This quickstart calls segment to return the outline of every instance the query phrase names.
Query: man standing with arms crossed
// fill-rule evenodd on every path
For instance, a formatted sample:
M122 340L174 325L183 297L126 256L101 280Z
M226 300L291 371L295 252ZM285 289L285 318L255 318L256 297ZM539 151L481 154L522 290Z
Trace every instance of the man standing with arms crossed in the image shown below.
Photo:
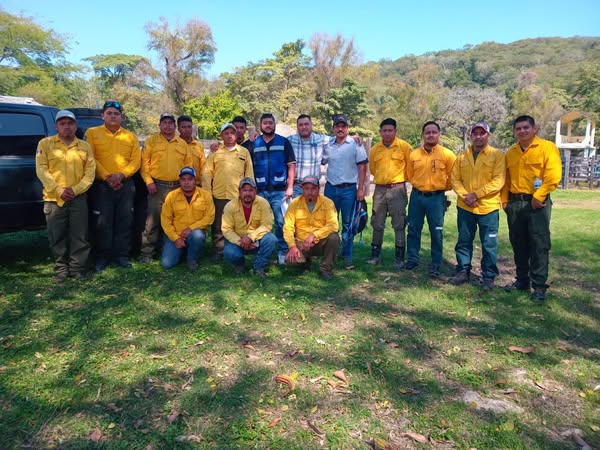
M349 126L348 118L341 113L333 117L333 129L335 136L329 143L327 152L323 159L323 163L328 165L326 177L327 181L324 192L325 196L332 200L338 212L342 218L342 255L346 266L352 269L353 247L354 236L351 229L351 214L354 202L364 200L364 185L368 160L364 147L348 136Z
M145 229L143 233L140 263L149 263L157 249L161 231L161 214L162 206L168 193L180 187L179 172L181 168L192 163L191 155L186 142L175 134L176 128L175 116L167 112L160 115L159 124L160 132L151 136L146 140L142 154L142 177L147 186L148 192L148 212Z
M191 117L186 115L178 116L177 125L180 137L187 143L192 161L191 165L194 169L196 174L196 181L199 186L201 185L203 169L206 162L205 150L203 144L193 137L193 121Z
M121 104L115 101L105 101L102 110L103 125L87 129L84 139L91 145L96 161L96 178L90 192L90 201L94 222L95 251L96 257L95 268L97 272L102 272L113 259L119 267L131 268L129 257L135 193L135 183L132 178L140 168L141 153L137 135L121 127L123 112Z
M526 115L516 117L513 123L513 132L517 142L506 152L506 182L502 191L502 206L507 215L510 241L513 249L516 268L516 280L504 288L508 291L520 290L529 292L531 284L533 288L530 299L535 302L543 302L546 297L549 257L549 251L551 247L550 230L551 202L550 195L557 187L562 177L562 164L559 151L553 143L536 136L537 129L533 117Z
M275 234L279 242L278 255L279 266L285 264L285 256L287 252L287 244L283 237L283 227L284 219L281 207L284 201L292 197L295 174L296 161L294 151L288 139L275 133L276 126L274 115L265 112L260 119L260 126L262 134L254 141L254 147L251 152L255 177L259 195L268 201L274 214L275 222Z
M469 281L475 234L478 227L482 250L481 268L482 286L483 290L493 290L494 280L499 273L497 266L498 227L499 223L500 193L505 181L506 168L504 155L501 151L488 145L490 129L487 123L481 121L474 124L470 130L471 146L464 152L458 155L452 171L451 184L457 195L457 217L458 239L455 249L457 262L456 273L450 281L452 284L459 285Z
M39 142L36 157L36 173L43 185L44 208L47 224L49 244L55 260L54 270L56 283L61 284L70 276L81 279L85 278L85 272L90 250L88 239L88 212L86 192L93 183L95 171L95 163L92 149L87 143L76 138L77 123L73 113L63 109L57 113L55 120L57 135L44 138Z
M440 270L443 254L443 225L446 206L445 191L451 190L451 173L456 157L453 152L439 144L440 134L440 125L433 121L428 121L423 126L422 131L423 145L411 152L407 168L407 175L412 187L408 211L407 262L404 269L411 270L419 266L419 255L421 244L421 235L425 217L427 218L431 239L431 263L429 267L429 275L436 278L440 276Z
M382 121L380 125L381 142L375 145L371 150L369 161L370 170L373 175L375 185L371 223L373 230L373 238L371 248L371 257L366 263L371 264L379 264L381 260L381 254L386 218L389 212L395 234L395 254L394 267L399 270L404 267L405 247L406 208L408 201L406 187L406 167L412 148L407 142L396 137L396 121L390 117Z

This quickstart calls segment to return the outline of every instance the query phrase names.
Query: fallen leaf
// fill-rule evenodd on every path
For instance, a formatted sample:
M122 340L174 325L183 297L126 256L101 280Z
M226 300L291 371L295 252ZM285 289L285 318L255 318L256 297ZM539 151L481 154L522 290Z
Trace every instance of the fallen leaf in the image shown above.
M325 376L321 375L319 376L318 376L309 380L311 382L309 383L314 383L324 378L324 377Z
M244 348L254 351L256 351L256 348L250 344L244 344L243 347Z
M398 348L401 346L397 343L393 342L389 342L387 345L391 348Z
M180 415L181 414L177 411L173 411L167 418L169 423L172 423L177 420Z
M292 357L293 357L298 354L299 351L296 349L292 350L291 350L286 353L287 356L291 358Z
M318 437L323 438L325 435L325 433L318 428L308 420L306 422L311 431L317 435Z
M552 390L542 384L538 382L534 381L534 385L543 390L548 391L552 391Z
M89 438L94 442L96 443L100 441L102 437L102 433L100 429L97 426L96 428L91 434Z
M366 366L369 374L371 376L373 375L372 370L371 364L370 362L366 362Z
M514 430L515 426L514 427L514 422L510 421L508 421L503 424L502 425L502 430L505 431L509 431L509 432Z
M328 380L327 383L334 389L340 385L342 383L336 382L338 381Z
M184 435L176 437L176 441L181 442L193 442L198 443L202 442L202 438L196 435Z
M412 439L417 442L424 443L428 442L428 441L427 437L417 433L408 431L410 432L407 432L401 433L402 438L403 437L408 437Z
M600 431L600 427L595 425L591 425L590 427L592 431L596 432Z
M568 352L568 350L567 346L563 345L558 345L556 348L562 351L567 352Z
M116 424L114 423L110 423L107 428L110 429L111 429L115 428Z
M593 389L593 392L596 392L600 390L600 385L596 385Z
M501 391L499 391L503 394L507 395L516 393L516 391L514 389L510 388L508 389L506 389Z
M275 382L284 384L288 386L288 390L283 393L281 397L283 398L287 396L291 391L295 389L296 383L292 376L285 375L277 375L275 378Z
M484 339L484 336L478 335L467 335L467 338L472 339Z
M413 395L420 394L420 391L412 388L400 388L399 391L401 394L406 395Z
M313 414L317 412L318 408L318 406L314 406L313 409L312 407L310 413Z
M166 355L152 354L150 355L150 359L164 359L168 357Z
M495 382L495 385L500 386L506 385L508 383L507 379L500 379Z
M333 373L333 376L339 379L345 383L347 387L349 384L349 382L347 378L344 373L345 368L340 370L338 370Z
M532 353L535 349L534 347L524 347L514 346L510 346L507 348L511 351L518 352L526 354Z
M447 421L442 418L440 418L439 421L442 428L446 429L450 428L450 427Z
M280 422L281 418L282 417L278 417L274 419L269 423L268 427L272 428L274 427Z

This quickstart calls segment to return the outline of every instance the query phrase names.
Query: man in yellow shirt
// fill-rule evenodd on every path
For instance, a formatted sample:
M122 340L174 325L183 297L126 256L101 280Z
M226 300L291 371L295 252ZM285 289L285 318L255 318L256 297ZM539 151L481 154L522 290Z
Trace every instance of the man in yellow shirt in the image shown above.
M247 149L236 143L236 127L230 123L224 123L221 128L220 133L222 141L217 150L209 154L203 174L202 186L212 194L216 212L215 219L211 229L213 249L212 262L218 262L223 258L224 240L222 229L222 217L225 206L230 200L238 197L238 188L240 180L245 177L253 178L254 174L251 156Z
M266 277L266 269L276 248L277 240L272 231L274 216L268 201L257 195L256 181L252 178L246 177L239 182L239 198L228 202L224 209L221 228L225 238L224 249L224 260L234 264L236 274L241 274L245 270L244 261L244 254L255 254L256 258L253 268L253 273L258 277L262 278Z
M285 215L283 231L284 238L288 246L285 262L292 265L301 265L309 271L312 256L323 256L320 266L321 277L325 280L330 280L333 276L333 269L341 241L338 232L338 226L337 213L333 201L319 193L320 187L319 180L312 176L305 176L302 181L303 195L292 200Z
M517 290L530 291L530 284L534 289L530 297L533 302L543 302L546 295L549 258L551 243L549 228L552 202L549 194L554 191L560 182L562 174L562 164L559 151L553 143L536 136L537 128L534 120L531 116L525 115L516 118L513 123L513 132L517 141L506 153L506 182L502 192L502 206L507 215L510 241L513 249L516 268L516 280L504 288L508 291Z
M214 206L210 194L196 185L196 174L194 168L190 166L184 166L179 173L179 179L180 187L172 191L167 195L161 211L161 224L166 237L161 258L161 264L163 268L170 269L179 263L183 249L187 249L187 266L192 272L198 268L198 259L205 242L207 229L214 219Z
M380 132L382 140L372 148L369 157L369 167L374 179L375 187L373 198L373 204L371 220L373 231L373 238L371 246L371 256L367 264L379 264L381 260L381 253L386 219L389 212L395 234L395 258L394 265L397 270L404 268L405 248L406 209L408 200L405 182L406 178L406 165L413 147L407 142L396 137L396 121L392 118L385 118L380 125Z
M96 162L96 178L90 192L90 201L94 224L95 253L97 273L103 271L112 259L119 267L130 268L129 254L131 243L131 231L134 218L133 214L135 191L134 175L140 169L141 153L137 135L121 127L123 116L122 104L115 101L105 101L102 110L103 125L86 130L85 139L92 148Z
M429 267L429 274L433 277L439 278L443 252L443 225L446 206L445 191L450 190L451 186L450 178L456 156L453 152L439 144L440 134L440 125L433 121L428 121L423 126L422 131L423 145L411 152L407 168L407 175L412 187L408 212L407 259L405 269L411 270L419 266L419 255L421 243L421 234L426 216L431 238L431 263Z
M175 115L168 113L164 113L160 115L159 124L160 132L149 137L145 142L142 154L142 165L141 169L142 177L147 186L148 192L148 210L145 228L142 237L142 244L140 262L145 263L150 262L159 244L161 216L161 209L168 193L178 188L180 184L178 178L180 168L192 164L192 158L186 142L175 134L176 128Z
M474 124L470 130L471 146L457 157L452 171L451 180L452 186L457 195L457 216L458 240L455 248L457 263L455 276L450 280L455 286L469 281L475 234L478 227L482 251L481 265L482 287L485 291L493 289L495 277L499 274L497 266L497 239L499 219L499 210L501 206L500 193L505 181L505 160L502 152L488 145L490 129L487 123L481 121Z
M205 150L203 144L193 137L193 121L191 117L186 115L180 115L177 120L177 125L180 137L188 144L192 160L191 166L194 168L197 175L196 180L199 186L201 185L202 175L206 161Z
M91 147L84 141L77 139L75 135L77 128L76 118L72 112L65 110L57 112L55 120L57 135L44 138L39 142L36 157L36 173L43 186L44 212L46 216L49 244L55 260L54 270L56 282L62 283L70 276L81 279L85 278L85 270L90 250L88 239L88 211L86 193L94 181L95 163Z

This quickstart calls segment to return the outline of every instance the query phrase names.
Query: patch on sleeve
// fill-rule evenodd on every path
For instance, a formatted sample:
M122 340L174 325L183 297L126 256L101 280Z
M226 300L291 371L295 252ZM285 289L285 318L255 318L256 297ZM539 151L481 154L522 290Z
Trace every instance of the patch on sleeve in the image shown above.
M496 238L497 236L497 234L489 234L489 236L487 237L492 238Z
M38 148L36 152L37 155L41 155L43 153L41 148Z

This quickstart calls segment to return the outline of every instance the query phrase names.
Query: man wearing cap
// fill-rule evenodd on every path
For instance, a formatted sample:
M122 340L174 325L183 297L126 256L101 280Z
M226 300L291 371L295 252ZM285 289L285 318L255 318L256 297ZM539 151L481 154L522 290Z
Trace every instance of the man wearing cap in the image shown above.
M543 302L546 296L549 256L551 245L549 226L552 202L549 195L558 187L562 174L562 164L559 151L553 143L536 136L537 129L533 117L525 115L516 118L513 123L513 132L517 141L506 153L506 182L502 191L502 206L507 215L510 241L513 249L516 268L516 280L504 288L509 291L514 290L530 291L530 285L534 286L530 299L535 302Z
M258 191L259 195L268 201L273 211L275 220L275 234L279 242L278 255L278 263L282 266L285 262L285 257L287 250L287 244L283 237L283 228L284 218L282 208L284 201L292 197L296 162L294 151L287 138L275 133L276 126L274 115L265 112L260 119L260 128L262 133L254 142L254 147L251 152Z
M213 250L213 262L219 261L223 258L224 240L222 229L222 217L225 206L231 199L237 199L240 179L246 177L254 178L254 174L251 156L248 150L236 143L236 127L230 123L226 123L219 129L222 141L216 152L209 154L203 174L202 186L212 194L215 210L215 219L211 229Z
M456 285L463 284L469 280L473 253L473 242L478 227L482 251L481 267L482 287L485 291L493 289L495 277L499 274L497 266L497 239L499 220L499 210L501 206L500 193L505 181L505 161L503 153L497 149L488 145L490 129L487 123L481 121L474 124L470 130L471 146L457 157L451 175L451 184L457 195L457 217L458 239L455 249L457 262L456 273L450 281Z
M348 118L342 114L336 114L333 119L333 130L335 137L330 140L327 151L323 158L323 163L328 164L326 176L325 196L332 200L342 219L342 255L345 263L348 267L352 266L354 236L351 229L351 213L355 201L364 201L364 186L368 161L367 155L364 147L348 136L349 126Z
M267 201L258 195L254 178L246 177L239 182L239 194L238 199L234 199L225 206L222 219L222 231L225 238L224 249L224 259L234 264L236 274L240 274L245 270L244 261L244 254L256 254L253 270L255 275L262 278L266 277L265 269L268 265L275 250L277 239L271 231L273 223L273 213Z
M166 237L161 258L161 264L163 268L170 269L179 263L183 249L187 249L187 266L192 272L198 268L198 259L205 242L207 229L214 219L215 211L210 193L196 185L196 173L193 167L185 166L179 172L179 188L172 191L167 195L161 211L161 224Z
M75 137L77 126L75 115L68 110L61 110L56 114L55 123L57 135L44 138L39 142L36 155L36 173L43 186L44 212L46 216L49 244L55 260L54 270L56 283L63 283L67 277L84 278L90 247L88 240L88 211L86 193L94 181L95 167L93 152L89 144Z
M405 269L411 270L419 266L419 255L421 244L421 235L425 217L427 218L431 239L431 263L429 267L429 275L433 277L439 277L443 253L443 225L446 206L445 191L451 189L451 175L456 155L450 150L439 144L440 134L440 125L433 121L428 121L423 126L422 131L423 145L411 152L407 167L407 175L412 187L408 211L407 258Z
M320 187L318 178L311 176L307 176L302 181L303 195L292 200L285 214L284 235L288 248L285 260L289 265L300 265L309 271L312 256L322 256L320 267L320 274L323 279L328 280L332 279L335 262L340 245L340 239L338 233L338 227L337 212L333 203L329 198L319 194Z
M178 188L180 184L178 175L181 167L192 164L192 158L186 142L175 134L176 128L175 115L168 113L164 113L160 115L159 124L160 132L149 137L145 142L142 154L142 162L141 173L148 190L148 211L145 228L142 237L142 244L140 262L145 263L150 262L159 244L162 206L168 193Z
M105 101L102 110L103 125L87 129L84 137L93 150L96 163L95 181L90 191L90 201L94 225L95 255L96 260L95 267L97 272L104 270L111 261L124 268L130 268L129 252L131 245L131 229L134 218L133 212L135 193L135 184L132 178L140 168L141 160L141 153L138 139L135 134L121 127L123 112L121 104L115 101Z
M406 209L408 201L406 186L406 165L412 148L410 144L396 136L396 121L392 118L385 118L380 125L380 133L382 140L371 149L369 160L369 168L374 178L375 188L373 196L373 204L371 222L373 233L373 238L371 246L371 256L366 263L371 264L379 264L381 260L381 254L386 218L389 213L395 234L395 258L394 265L397 270L404 268L405 248Z
M202 178L201 178L206 161L205 150L203 144L193 137L193 121L191 117L186 115L178 116L177 125L180 137L187 143L192 161L191 165L194 169L197 175L196 179L198 184L201 185Z

